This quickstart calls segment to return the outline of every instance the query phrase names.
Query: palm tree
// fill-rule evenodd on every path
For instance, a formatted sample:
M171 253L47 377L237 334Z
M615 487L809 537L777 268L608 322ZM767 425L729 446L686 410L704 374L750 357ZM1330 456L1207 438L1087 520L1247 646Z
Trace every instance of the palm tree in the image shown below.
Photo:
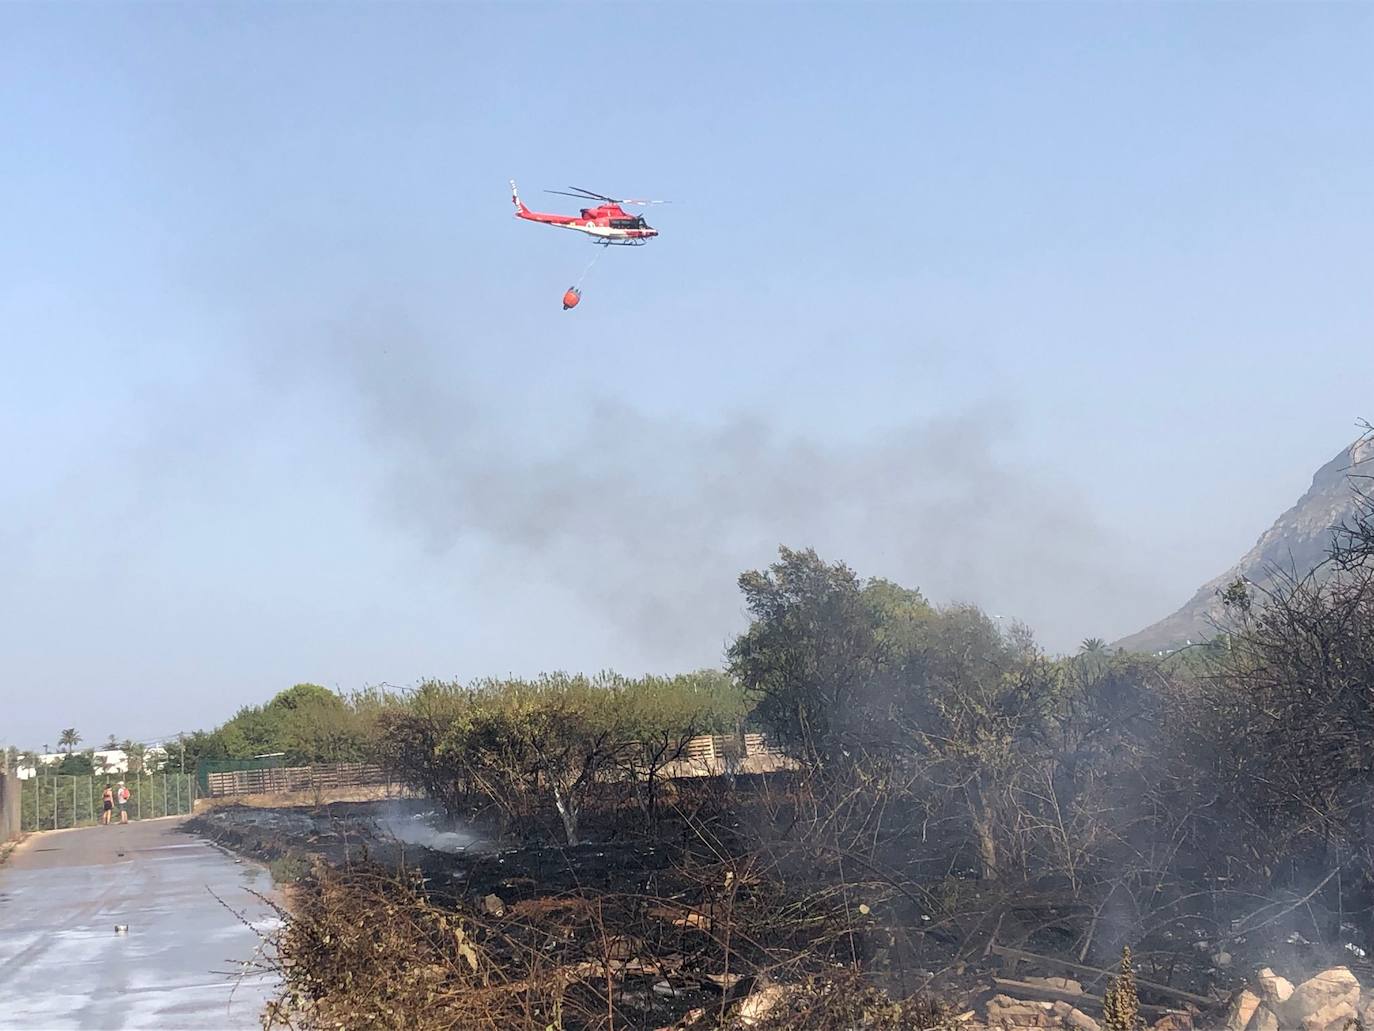
M1080 648L1080 652L1092 655L1099 655L1106 651L1106 643L1102 639L1095 637L1091 637L1082 642Z
M142 773L144 759L145 747L140 743L127 739L118 746L126 753L128 764L128 772L132 774Z
M70 755L76 746L82 740L81 736L75 728L67 728L62 731L59 740L59 747L65 747L68 755Z

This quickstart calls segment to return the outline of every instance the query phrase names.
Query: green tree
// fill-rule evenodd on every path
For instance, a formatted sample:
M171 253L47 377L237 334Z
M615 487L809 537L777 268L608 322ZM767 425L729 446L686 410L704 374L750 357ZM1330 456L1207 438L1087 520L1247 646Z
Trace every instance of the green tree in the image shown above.
M126 739L117 746L126 753L128 764L128 772L132 775L137 775L143 772L144 768L145 746L141 743ZM188 765L188 769L194 768Z
M284 751L280 733L285 712L269 713L261 706L244 706L228 721L217 730L223 741L231 758L247 758Z
M389 700L375 715L372 747L377 760L407 783L441 804L451 814L456 814L473 788L466 748L454 744L450 738L453 726L464 719L466 711L473 703L473 693L460 684L428 681L408 696ZM504 819L509 817L509 808L497 805Z
M365 758L369 746L364 724L346 699L320 685L301 683L281 691L264 706L246 706L213 732L197 732L184 738L188 767L201 759L228 758L250 758L262 755L284 753L286 761L293 763L356 761Z
M266 710L271 713L279 713L293 711L304 706L315 705L343 704L339 695L324 686L309 683L299 683L277 693L267 705Z
M569 845L578 845L581 816L599 773L611 766L619 754L632 747L621 703L625 682L614 674L604 673L593 679L561 673L545 674L533 682L497 681L482 683L461 730L475 769L489 782L496 781L531 792L546 791L552 799Z
M717 671L701 671L676 677L647 677L635 680L606 671L594 677L556 673L529 680L484 680L470 685L427 683L405 701L391 700L369 715L378 760L454 812L475 796L490 801L501 815L504 831L527 826L544 805L552 807L568 844L580 842L582 817L600 784L630 784L641 808L650 819L656 814L657 790L664 768L677 758L693 735L736 729L748 706L740 689L728 676Z
M266 715L279 722L277 734L280 750L286 752L290 761L304 763L329 763L359 761L367 757L368 743L363 721L343 698L321 687L317 693L299 692L299 688L314 685L298 685L288 702L278 704L284 695L279 695L267 708Z
M88 750L80 753L74 753L70 752L62 758L54 768L55 773L60 776L84 776L96 773L93 753Z
M882 763L910 783L921 777L929 794L939 793L963 807L983 875L992 878L1007 868L1003 851L1016 844L1018 782L1031 754L1046 746L1049 720L1061 691L1059 670L1038 651L1028 631L1019 625L1006 634L990 617L970 605L936 610L918 593L883 580L861 581L845 564L825 564L813 551L782 549L779 561L764 572L746 572L739 580L753 621L729 651L732 671L758 701L757 714L773 734L793 747L816 768L833 770Z
M757 700L757 714L775 737L816 767L824 768L839 757L859 699L878 671L881 652L873 607L865 603L862 585L855 573L843 563L827 564L811 549L797 551L781 546L778 560L766 570L743 573L738 580L752 622L728 650L730 671Z
M183 742L186 752L187 769L193 769L201 759L225 759L233 757L219 729L217 729L212 731L196 731L186 736Z
M65 748L69 756L82 739L81 736L75 728L67 728L61 731L59 739L59 748Z

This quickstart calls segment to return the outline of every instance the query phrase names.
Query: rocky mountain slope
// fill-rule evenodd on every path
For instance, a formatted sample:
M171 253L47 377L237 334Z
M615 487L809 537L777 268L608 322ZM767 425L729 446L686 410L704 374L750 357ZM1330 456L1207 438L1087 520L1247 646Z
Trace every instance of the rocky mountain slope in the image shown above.
M1358 498L1351 477L1374 474L1374 439L1366 437L1344 449L1315 473L1310 489L1261 536L1255 546L1237 563L1200 587L1190 600L1175 613L1120 641L1113 646L1139 651L1170 649L1214 636L1216 623L1223 616L1218 591L1241 576L1261 584L1277 569L1305 574L1321 562L1330 544L1332 531L1353 513Z

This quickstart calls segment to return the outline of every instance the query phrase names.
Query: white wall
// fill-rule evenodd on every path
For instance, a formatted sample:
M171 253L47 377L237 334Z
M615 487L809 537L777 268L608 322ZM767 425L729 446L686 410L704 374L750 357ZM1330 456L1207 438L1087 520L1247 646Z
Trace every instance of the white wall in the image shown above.
M95 775L128 773L129 761L127 753L119 749L111 750L95 750L92 756ZM53 766L66 757L66 753L47 753L38 756L38 767L18 765L15 771L17 779L26 780L36 776L38 768Z

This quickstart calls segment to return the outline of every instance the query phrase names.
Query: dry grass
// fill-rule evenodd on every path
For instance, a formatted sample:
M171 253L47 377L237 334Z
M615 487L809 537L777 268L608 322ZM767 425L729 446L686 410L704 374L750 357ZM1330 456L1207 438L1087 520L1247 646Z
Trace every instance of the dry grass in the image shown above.
M738 879L704 898L689 886L726 883L718 868L681 869L671 892L652 897L634 893L576 891L518 902L497 912L431 897L418 873L364 865L336 868L321 864L294 889L273 951L284 988L266 1016L267 1027L504 1031L646 1031L738 1029L743 1001L763 986L771 1004L748 1026L771 1031L912 1031L943 1026L946 1012L926 997L890 998L835 955L834 944L846 937L831 897L797 898L779 881Z
M284 990L265 1016L266 1027L355 1027L425 1031L456 1028L542 1029L561 1026L564 1001L573 973L558 974L556 960L545 960L541 950L502 931L499 921L473 913L461 913L430 901L416 876L361 866L342 870L320 867L308 883L298 884L277 945Z

